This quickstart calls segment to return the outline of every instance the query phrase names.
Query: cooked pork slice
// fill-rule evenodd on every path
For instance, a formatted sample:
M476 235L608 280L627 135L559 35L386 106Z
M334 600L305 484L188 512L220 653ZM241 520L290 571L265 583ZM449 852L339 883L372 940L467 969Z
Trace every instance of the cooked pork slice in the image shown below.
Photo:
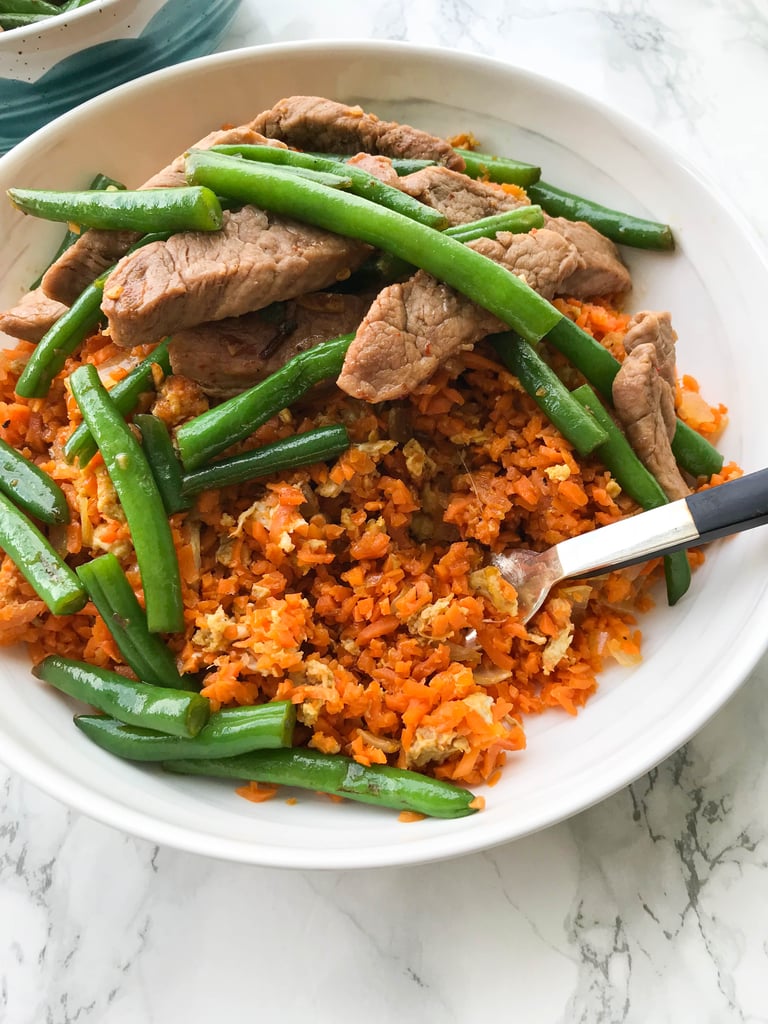
M357 106L351 106L321 97L311 96L294 96L280 100L272 109L263 112L251 123L251 127L269 138L278 139L296 148L324 152L350 154L364 152L388 156L435 160L459 171L464 169L464 160L445 140L410 126L383 120Z
M134 232L90 229L84 232L77 242L58 258L44 275L42 285L45 294L54 299L70 305L86 287L120 259L141 236ZM215 145L249 143L273 144L244 125L236 128L214 131L196 143L194 148L207 149ZM184 174L184 155L180 155L169 165L154 175L140 187L144 189L166 187L177 187L186 184Z
M348 351L338 382L339 387L354 397L374 402L400 398L410 393L452 355L461 349L470 347L487 335L505 330L505 324L461 294L420 270L406 282L391 285L380 292L360 326ZM578 260L575 249L558 234L543 229L531 234L499 233L495 239L480 239L468 245L524 278L530 286L549 299L555 293L558 281L572 271Z
M633 285L628 270L624 264L614 243L586 223L558 217L545 216L545 226L561 235L575 246L583 264L561 283L558 294L584 299L602 296L620 296L629 291Z
M632 352L639 344L651 343L655 346L660 373L674 393L676 386L676 359L675 346L677 335L671 324L671 316L669 312L642 311L637 313L630 319L623 343L627 353Z
M40 287L25 294L14 307L4 312L0 312L0 330L11 337L37 343L66 310L68 307L47 297Z
M235 317L302 294L323 289L347 277L364 262L371 249L363 243L245 205L240 211L225 212L222 230L215 232L184 232L173 235L166 241L152 243L124 257L105 283L102 308L107 317L110 336L119 346L134 347L209 321Z
M377 178L383 183L400 189L402 180L395 170L389 157L364 153L359 153L347 161L349 165L365 171Z
M236 318L229 318L175 332L169 348L173 373L182 375L196 382L207 394L224 397L239 393L273 373L295 355L331 338L354 332L362 319L371 299L358 295L317 292Z
M446 167L431 166L400 178L399 187L413 197L444 214L452 225L464 224L480 218L515 209L529 203L502 189L501 185L472 179Z
M676 428L676 420L673 390L661 374L656 347L650 341L637 345L626 357L614 381L612 391L615 409L633 449L649 471L653 474L668 497L672 500L687 496L690 492L678 469L671 447L671 440Z

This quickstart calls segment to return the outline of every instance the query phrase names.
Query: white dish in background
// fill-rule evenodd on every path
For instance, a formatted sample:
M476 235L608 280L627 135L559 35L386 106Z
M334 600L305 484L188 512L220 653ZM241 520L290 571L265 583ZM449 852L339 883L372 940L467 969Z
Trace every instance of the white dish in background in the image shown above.
M678 366L699 379L705 397L728 404L732 419L720 447L748 471L768 465L764 383L768 376L767 350L750 345L768 286L768 269L748 229L707 184L647 132L572 90L493 60L395 43L311 42L242 50L193 61L123 86L55 121L0 160L0 186L82 187L97 170L136 185L203 134L220 124L246 121L284 95L308 93L363 103L369 110L446 135L472 130L485 150L541 163L545 180L619 208L671 222L680 245L673 255L625 251L637 284L628 308L670 308L679 337ZM735 692L765 648L768 604L768 535L759 529L717 546L695 577L692 590L674 610L661 605L639 623L645 636L645 662L634 670L611 669L602 676L599 691L575 720L553 711L526 722L529 749L511 757L500 784L486 791L487 810L468 818L403 825L392 812L302 794L296 807L277 799L256 806L236 797L232 783L171 776L117 760L93 745L70 724L73 705L31 678L24 650L0 651L0 759L43 789L90 816L153 841L208 855L258 864L304 868L346 868L410 863L454 856L511 840L574 814L632 781L684 743ZM60 227L19 217L5 204L0 209L0 307L9 305L38 273L59 239Z

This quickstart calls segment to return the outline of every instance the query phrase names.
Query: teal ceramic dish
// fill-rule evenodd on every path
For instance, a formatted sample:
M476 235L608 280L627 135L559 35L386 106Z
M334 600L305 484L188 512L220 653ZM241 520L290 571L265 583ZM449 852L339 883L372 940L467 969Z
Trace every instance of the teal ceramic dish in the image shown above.
M142 75L179 62L209 54L218 46L240 5L240 0L94 0L81 8L40 23L0 33L0 153L6 151L47 122L84 101Z

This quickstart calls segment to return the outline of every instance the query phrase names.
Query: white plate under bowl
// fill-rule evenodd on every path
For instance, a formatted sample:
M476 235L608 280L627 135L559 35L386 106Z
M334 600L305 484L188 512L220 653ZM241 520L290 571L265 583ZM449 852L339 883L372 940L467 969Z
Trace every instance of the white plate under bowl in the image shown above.
M58 119L0 160L0 186L83 187L97 170L136 185L212 127L245 121L283 96L304 93L360 101L371 110L446 135L472 130L484 149L543 164L545 179L611 205L672 223L680 245L673 255L625 253L636 277L630 308L671 308L679 337L679 366L699 379L706 397L727 403L732 417L721 447L748 470L768 465L765 393L768 349L752 344L768 289L768 269L747 228L700 177L645 131L576 92L505 64L479 57L394 43L311 42L242 50L209 57L154 74L118 89ZM279 799L255 806L235 796L232 784L170 776L116 760L93 745L71 725L72 705L31 678L24 651L0 652L0 759L46 791L94 818L160 843L222 858L259 864L303 868L341 868L401 864L446 858L514 839L572 815L629 783L684 743L736 690L765 648L768 601L768 537L760 530L730 540L711 553L687 597L673 610L661 605L643 620L646 659L638 669L606 671L598 693L576 719L553 711L528 722L529 747L511 759L501 783L486 792L487 810L460 820L401 824L395 813L303 794L294 807ZM18 297L54 248L61 229L19 216L6 205L0 207L0 309Z

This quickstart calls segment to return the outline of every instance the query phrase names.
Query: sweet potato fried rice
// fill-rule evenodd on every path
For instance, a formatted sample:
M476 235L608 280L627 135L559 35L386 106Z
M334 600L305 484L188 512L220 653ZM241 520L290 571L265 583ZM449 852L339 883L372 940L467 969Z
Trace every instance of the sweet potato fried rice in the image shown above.
M344 392L330 382L320 384L226 453L237 453L330 424L346 425L352 446L333 460L199 493L190 507L169 517L182 581L184 629L165 638L182 674L196 675L212 710L287 699L297 708L296 745L353 758L359 764L406 768L468 786L496 782L510 754L526 747L526 718L554 708L574 716L596 690L599 674L610 661L631 667L642 657L640 614L653 604L652 590L661 578L661 561L555 586L539 612L525 625L519 620L515 590L488 563L489 553L521 547L541 549L640 511L596 455L582 456L553 425L486 341L453 350L431 374L398 399L371 402ZM108 551L117 557L142 605L142 582L126 518L100 453L83 466L64 457L64 445L82 419L67 382L78 365L93 363L108 388L124 377L161 339L127 348L113 342L108 324L91 335L57 375L45 398L19 398L14 389L34 347L33 341L12 340L0 355L0 436L61 485L71 513L70 523L46 528L49 539L72 567ZM92 601L73 615L53 615L7 555L0 566L0 645L27 644L33 663L55 653L134 677ZM154 390L144 393L137 411L153 413L172 431L221 400L211 389L178 371L164 376L156 366ZM623 362L630 317L612 295L575 296L566 292L552 299L556 307ZM726 423L726 409L703 400L693 377L677 376L674 397L677 416L714 442ZM546 341L540 350L570 389L584 380ZM688 480L692 488L716 485L740 472L731 463L709 479ZM520 188L484 183L486 187L527 202ZM313 296L298 296L297 305L312 310ZM252 783L245 796L272 795ZM311 148L285 134L287 144ZM704 555L688 553L694 568Z

